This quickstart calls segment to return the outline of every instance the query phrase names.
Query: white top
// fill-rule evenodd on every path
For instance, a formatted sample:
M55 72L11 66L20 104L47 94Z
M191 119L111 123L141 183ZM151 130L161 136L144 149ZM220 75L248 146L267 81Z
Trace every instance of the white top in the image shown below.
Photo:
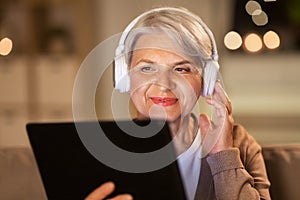
M180 171L186 195L188 200L194 200L195 195L199 179L201 164L201 147L200 149L201 141L201 136L200 129L199 129L195 138L193 142L189 148L184 152L180 155L178 156L177 160L179 167L179 171Z

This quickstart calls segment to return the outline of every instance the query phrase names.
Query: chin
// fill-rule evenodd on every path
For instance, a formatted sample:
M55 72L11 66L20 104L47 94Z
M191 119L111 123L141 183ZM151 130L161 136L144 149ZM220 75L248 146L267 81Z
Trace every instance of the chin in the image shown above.
M164 114L152 114L151 116L147 114L148 115L140 115L136 118L142 120L143 120L147 119L145 120L149 119L154 120L161 120L170 122L175 121L176 121L181 118L179 117L181 116L176 115L176 116L167 115L167 116Z
M150 117L148 117L154 120L160 120L169 122L169 123L177 121L180 119L180 116L167 116L159 115L155 115Z

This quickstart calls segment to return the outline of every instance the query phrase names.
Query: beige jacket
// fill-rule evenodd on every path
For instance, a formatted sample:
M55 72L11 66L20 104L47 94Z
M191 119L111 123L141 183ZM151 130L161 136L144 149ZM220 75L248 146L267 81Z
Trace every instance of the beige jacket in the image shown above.
M201 167L200 176L195 198L197 200L247 200L266 199L270 199L269 189L270 185L267 175L265 165L261 151L261 148L251 135L250 136L242 126L238 125L234 127L233 135L234 139L234 148L224 151L219 152L213 155L203 158Z

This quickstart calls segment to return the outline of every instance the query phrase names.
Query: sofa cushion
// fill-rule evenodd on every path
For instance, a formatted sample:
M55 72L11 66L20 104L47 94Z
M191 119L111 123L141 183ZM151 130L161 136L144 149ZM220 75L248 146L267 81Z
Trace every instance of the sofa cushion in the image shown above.
M14 147L10 148L0 148L0 199L11 200L47 200L44 190L33 154L30 148L24 147Z
M270 191L272 200L300 200L300 145L283 145L279 146L263 146L263 154L265 162L267 169L268 176L270 180L271 184Z

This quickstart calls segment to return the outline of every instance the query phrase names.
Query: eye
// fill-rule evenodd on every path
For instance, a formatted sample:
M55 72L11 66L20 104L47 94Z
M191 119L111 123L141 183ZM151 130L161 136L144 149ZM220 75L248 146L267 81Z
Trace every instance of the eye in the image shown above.
M156 67L153 65L144 65L139 67L141 72L148 73L153 73L157 71L157 67Z
M146 72L148 72L152 70L152 67L148 66L143 66L142 68L141 66L141 71Z
M178 73L187 73L191 72L191 68L188 66L178 66L174 68L174 72L175 71Z

